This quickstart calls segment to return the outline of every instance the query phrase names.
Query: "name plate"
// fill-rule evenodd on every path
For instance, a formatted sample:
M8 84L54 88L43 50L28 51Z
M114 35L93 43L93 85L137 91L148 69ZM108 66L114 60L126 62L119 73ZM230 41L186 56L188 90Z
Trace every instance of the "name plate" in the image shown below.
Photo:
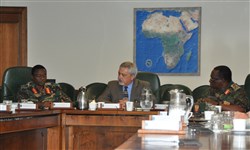
M49 109L73 109L73 106L71 102L51 102L49 107L51 108Z
M29 103L20 103L19 105L19 109L37 109L37 104Z
M7 105L4 104L0 104L0 111L6 111L7 109Z
M72 108L72 103L70 102L53 102L51 108Z
M118 103L106 103L102 105L102 109L120 109L120 104Z
M155 104L155 109L163 110L167 109L168 105L166 104Z

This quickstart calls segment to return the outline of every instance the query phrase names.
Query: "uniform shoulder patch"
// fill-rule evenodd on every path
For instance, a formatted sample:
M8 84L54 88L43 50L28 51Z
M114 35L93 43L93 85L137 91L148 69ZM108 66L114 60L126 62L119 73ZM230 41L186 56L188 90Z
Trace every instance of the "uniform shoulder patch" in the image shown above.
M238 84L234 83L231 85L231 88L235 91L236 91L241 88Z

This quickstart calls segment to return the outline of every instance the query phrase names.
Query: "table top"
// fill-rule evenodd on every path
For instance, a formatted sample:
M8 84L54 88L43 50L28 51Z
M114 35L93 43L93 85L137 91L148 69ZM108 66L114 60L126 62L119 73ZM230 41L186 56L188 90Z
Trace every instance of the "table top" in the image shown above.
M156 111L127 111L116 109L100 109L93 111L87 110L69 109L60 109L42 110L38 110L40 109L35 110L31 109L30 110L26 109L28 110L16 110L14 114L10 111L0 111L0 118L13 118L23 116L30 116L43 115L54 114L65 113L68 115L127 115L138 116L147 115L145 116L152 115L156 115L160 112Z
M148 116L149 115L156 115L160 113L157 111L127 111L116 109L98 109L94 111L84 110L79 110L75 109L77 110L63 110L62 112L67 114L68 115L132 115L136 116L140 115L138 116L144 115Z
M5 111L1 111L0 114L0 119L11 118L22 117L33 116L37 116L52 115L59 114L62 112L59 110L16 110L15 113Z
M204 128L187 128L187 131L185 135L165 134L141 134L137 133L118 147L117 146L116 150L139 150L137 149L144 150L164 150L168 149L175 150L198 149L202 150L207 149L205 150L212 149L221 149L225 150L234 149L250 149L250 131L235 132L231 131L232 132L225 132L215 133L208 129Z

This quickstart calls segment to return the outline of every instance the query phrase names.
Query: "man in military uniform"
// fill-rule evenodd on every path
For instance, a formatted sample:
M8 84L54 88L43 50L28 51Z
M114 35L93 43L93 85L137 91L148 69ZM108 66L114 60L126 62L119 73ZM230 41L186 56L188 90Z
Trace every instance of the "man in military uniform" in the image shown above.
M71 102L71 99L64 93L59 85L55 83L50 83L45 81L47 81L47 72L45 67L41 65L37 65L32 68L32 73L31 71L32 77L32 81L31 81L24 85L22 85L17 94L17 97L18 101L24 100L33 101L34 103L53 102Z
M211 73L211 77L209 81L210 83L210 89L208 93L206 98L199 99L196 103L196 105L199 105L201 110L202 104L208 106L220 105L221 106L223 111L236 111L245 112L249 111L249 101L243 88L241 88L238 84L233 82L232 79L232 73L230 69L226 66L216 66ZM204 108L203 106L203 109L208 109L208 107Z

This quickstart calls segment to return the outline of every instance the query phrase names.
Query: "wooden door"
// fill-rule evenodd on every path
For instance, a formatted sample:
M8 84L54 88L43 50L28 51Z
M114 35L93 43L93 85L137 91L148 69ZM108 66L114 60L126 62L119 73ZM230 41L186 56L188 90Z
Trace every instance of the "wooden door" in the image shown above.
M25 7L0 7L0 83L2 83L2 77L5 70L6 69L13 66L27 66L27 8Z

